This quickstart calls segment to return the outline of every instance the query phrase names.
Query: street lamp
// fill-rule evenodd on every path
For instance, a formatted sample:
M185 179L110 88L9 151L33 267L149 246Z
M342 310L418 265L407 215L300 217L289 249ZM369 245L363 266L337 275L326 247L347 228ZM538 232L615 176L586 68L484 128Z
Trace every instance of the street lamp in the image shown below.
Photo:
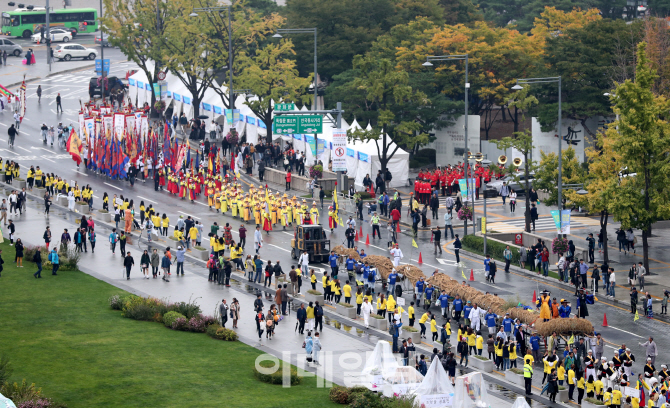
M317 75L317 28L306 28L304 29L278 29L276 33L271 37L279 39L284 37L280 34L298 34L313 33L314 37L314 93L313 110L317 110L317 96L318 98Z
M453 54L455 55L427 56L427 61L421 65L428 67L433 66L432 62L443 61L465 60L465 86L464 101L465 107L464 112L464 125L466 167L465 171L466 187L469 194L469 158L467 157L468 153L468 93L470 85L468 79L469 72L468 67L469 58L468 54ZM472 206L473 212L473 221L474 223L474 213L475 205L473 200ZM467 235L467 222L464 231L464 235ZM476 228L473 223L473 229L476 231ZM481 144L480 146L480 152L481 150Z
M232 116L232 112L235 108L235 102L233 88L233 78L232 47L232 25L231 21L232 9L231 5L218 7L212 7L194 8L193 12L188 15L191 17L198 17L198 12L205 12L209 13L219 11L217 12L227 11L228 21L228 43L229 61L228 65L229 79L229 84L228 88L229 94L229 104L231 111L231 118Z
M562 139L561 135L562 129L562 76L556 77L528 78L517 79L517 83L510 89L515 90L520 90L524 88L520 84L553 83L558 83L558 181L557 185L558 189L558 205L559 225L562 225Z
M485 185L482 181L481 185L482 189L483 203L483 212L484 224L487 220L487 211L486 190ZM486 225L484 225L483 234L483 253L485 257L487 253L487 230ZM480 163L482 166L487 167L491 165L492 161L487 159L483 159Z

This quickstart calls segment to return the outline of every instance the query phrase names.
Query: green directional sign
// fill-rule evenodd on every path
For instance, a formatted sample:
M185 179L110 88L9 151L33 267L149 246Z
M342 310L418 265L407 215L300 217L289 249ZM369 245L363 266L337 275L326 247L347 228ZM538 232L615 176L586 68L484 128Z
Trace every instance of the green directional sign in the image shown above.
M297 118L299 119L298 126L298 133L313 134L322 133L323 129L323 121L321 115L304 115Z
M295 134L299 133L298 128L298 116L281 115L274 117L273 121L274 129L274 133L279 134Z
M274 106L274 110L279 111L291 111L295 110L295 104L293 103L276 103Z

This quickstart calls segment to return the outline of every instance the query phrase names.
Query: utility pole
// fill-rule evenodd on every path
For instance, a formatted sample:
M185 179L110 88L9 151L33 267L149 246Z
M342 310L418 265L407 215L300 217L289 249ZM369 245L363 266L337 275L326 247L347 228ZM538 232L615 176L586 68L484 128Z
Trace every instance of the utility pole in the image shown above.
M49 0L46 0L46 17L45 21L46 25L45 31L46 31L47 58L48 63L49 67L49 71L51 72L51 65L52 61L51 52L50 27L50 9Z
M99 25L100 31L100 35L101 57L101 93L102 103L105 104L105 80L104 59L104 47L103 43L104 39L103 34L103 28L101 20L103 13L103 7L102 0L100 0L100 21Z

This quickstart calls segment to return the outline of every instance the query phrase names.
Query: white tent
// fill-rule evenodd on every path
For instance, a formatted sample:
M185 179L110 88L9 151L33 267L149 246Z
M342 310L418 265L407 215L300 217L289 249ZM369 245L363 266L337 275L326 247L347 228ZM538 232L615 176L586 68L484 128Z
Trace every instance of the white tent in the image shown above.
M399 366L398 362L392 352L390 344L386 341L379 340L374 349L367 359L364 367L361 373L361 378L362 382L372 389L377 389L382 387L384 383L384 377L388 377L394 375Z
M420 386L414 390L413 394L416 395L415 402L416 406L424 405L434 407L451 407L454 400L454 389L448 376L439 359L434 359L431 364Z

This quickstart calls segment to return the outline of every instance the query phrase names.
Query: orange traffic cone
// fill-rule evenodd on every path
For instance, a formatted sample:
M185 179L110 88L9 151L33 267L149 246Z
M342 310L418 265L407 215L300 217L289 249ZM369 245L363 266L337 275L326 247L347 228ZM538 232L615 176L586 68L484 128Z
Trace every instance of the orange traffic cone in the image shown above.
M420 252L418 260L418 263L421 264L423 263L422 259L422 255L421 252Z
M355 237L355 241L358 241L359 240L359 236L357 231Z
M533 304L536 304L537 302L536 291L534 291L532 301Z
M399 221L397 224L397 233L401 233Z
M369 238L369 234L366 234L366 240L365 245L369 245L370 243Z
M607 318L606 319L606 314L604 314L604 317L602 325L604 327L608 327Z
M363 225L359 226L359 233L362 237L363 232L362 230L362 226Z
M471 269L470 279L468 280L472 281L475 281L474 276L473 269Z

